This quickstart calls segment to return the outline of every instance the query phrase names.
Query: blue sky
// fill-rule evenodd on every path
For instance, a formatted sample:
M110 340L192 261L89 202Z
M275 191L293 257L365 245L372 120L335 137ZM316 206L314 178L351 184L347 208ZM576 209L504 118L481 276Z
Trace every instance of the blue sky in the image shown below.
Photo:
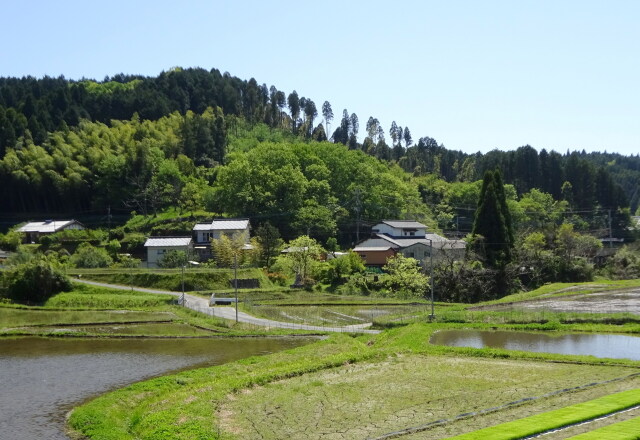
M538 149L604 151L632 154L640 153L640 1L393 1L181 1L38 1L20 2L1 0L4 39L0 55L0 76L43 75L101 79L120 72L153 76L174 66L215 68L244 79L250 79L313 99L319 109L326 99L339 119L344 108L358 115L362 132L369 116L378 118L387 132L392 122L409 127L414 139L428 135L447 147L468 152L514 149L527 143Z

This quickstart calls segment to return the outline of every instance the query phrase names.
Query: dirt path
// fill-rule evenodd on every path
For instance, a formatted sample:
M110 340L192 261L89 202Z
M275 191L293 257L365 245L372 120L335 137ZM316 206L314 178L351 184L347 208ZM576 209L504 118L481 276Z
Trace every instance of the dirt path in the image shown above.
M210 307L208 299L185 293L183 305L190 309L207 315L230 320L236 320L236 315L238 321L243 323L270 328L282 328L296 330L304 330L324 332L363 333L376 334L381 331L368 329L371 323L367 323L340 327L327 327L283 322L264 319L253 316L241 311L237 311L237 315L234 307L226 307L222 306ZM130 286L117 285L79 279L75 279L72 281L96 286L116 289L158 294L165 294L173 296L177 298L181 301L181 292L176 292Z

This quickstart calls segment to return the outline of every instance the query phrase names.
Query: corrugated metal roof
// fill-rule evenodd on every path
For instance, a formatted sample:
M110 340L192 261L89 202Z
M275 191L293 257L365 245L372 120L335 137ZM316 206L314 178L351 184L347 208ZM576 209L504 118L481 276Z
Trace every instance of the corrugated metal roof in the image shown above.
M198 231L229 230L244 230L248 228L249 224L249 219L223 219L221 220L214 220L210 223L205 224L201 223L196 224L193 229L194 231Z
M64 228L64 227L77 222L74 220L50 220L52 221L32 222L28 223L18 229L18 232L31 232L48 233L52 233Z
M403 229L403 228L418 229L426 229L426 225L416 221L412 220L383 220L382 223L386 224L394 228L398 228Z
M146 240L144 247L182 247L189 246L192 240L191 237L151 237Z

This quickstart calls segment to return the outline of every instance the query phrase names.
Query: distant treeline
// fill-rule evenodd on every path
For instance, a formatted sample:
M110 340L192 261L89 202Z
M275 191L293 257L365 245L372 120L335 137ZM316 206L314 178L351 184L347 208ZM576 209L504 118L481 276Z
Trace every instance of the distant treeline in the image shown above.
M382 160L395 162L404 170L416 176L434 174L448 182L470 182L480 179L488 169L501 168L506 183L513 184L520 195L536 187L558 199L565 199L576 210L631 208L632 213L637 210L640 199L640 157L606 153L569 152L565 154L524 146L512 151L469 154L449 149L432 138L422 136L415 144L408 127L400 127L394 120L387 134L375 117L369 117L365 126L366 134L361 142L359 117L345 109L332 132L333 111L329 102L318 105L294 91L289 94L251 79L247 81L216 70L176 68L154 77L121 74L99 81L44 77L0 78L0 209L6 212L80 209L107 205L136 207L149 210L154 195L163 192L148 184L158 172L161 161L170 159L176 163L181 176L194 176L194 186L215 181L215 173L186 169L192 166L212 169L225 163L229 131L233 131L240 120L252 127L262 122L272 129L284 130L301 139L322 141L328 139ZM165 163L164 179L172 174ZM165 121L151 126L144 121ZM161 181L157 185L175 186ZM123 139L108 138L122 134ZM115 133L106 127L118 128Z

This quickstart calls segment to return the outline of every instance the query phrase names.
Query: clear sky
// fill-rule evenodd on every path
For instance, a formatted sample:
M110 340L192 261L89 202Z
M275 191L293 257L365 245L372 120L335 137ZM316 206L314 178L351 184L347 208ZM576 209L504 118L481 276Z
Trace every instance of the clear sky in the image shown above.
M541 0L477 1L277 1L213 1L117 0L105 1L36 0L24 1L1 0L3 42L0 51L0 76L64 76L70 79L91 78L100 80L120 72L153 76L174 66L215 68L243 79L255 78L260 84L273 85L288 94L293 90L315 102L318 109L328 99L338 121L344 108L358 115L362 133L369 115L378 118L387 133L392 121L410 128L414 140L428 135L449 148L468 152L513 149L526 144L563 153L568 150L606 151L633 154L640 153L640 1Z

